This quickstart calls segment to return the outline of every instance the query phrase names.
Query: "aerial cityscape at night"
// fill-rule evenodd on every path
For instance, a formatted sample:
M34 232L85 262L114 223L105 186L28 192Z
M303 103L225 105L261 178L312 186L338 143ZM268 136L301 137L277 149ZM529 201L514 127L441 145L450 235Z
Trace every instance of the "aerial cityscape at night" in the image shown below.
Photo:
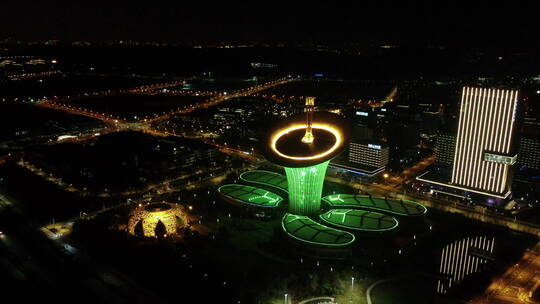
M540 21L530 6L492 7L452 4L366 5L362 7L316 4L304 8L274 4L263 7L222 4L149 3L145 6L113 4L13 3L0 8L0 290L0 303L203 303L310 304L481 304L540 303Z

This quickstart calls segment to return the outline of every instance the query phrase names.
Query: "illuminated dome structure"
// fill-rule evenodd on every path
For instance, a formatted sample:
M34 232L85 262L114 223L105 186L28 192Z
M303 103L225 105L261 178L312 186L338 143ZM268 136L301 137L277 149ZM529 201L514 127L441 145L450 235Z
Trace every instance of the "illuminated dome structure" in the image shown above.
M350 130L347 124L338 115L326 112L313 112L313 99L308 97L306 101L306 113L293 116L279 123L270 130L263 152L268 160L275 164L283 166L286 172L289 194L289 212L293 214L310 216L320 211L321 194L327 168L330 160L340 153L346 145L349 139Z
M176 234L179 228L186 226L187 222L186 216L179 205L164 202L157 203L139 204L130 214L128 225L128 232L134 235L148 237L163 237Z

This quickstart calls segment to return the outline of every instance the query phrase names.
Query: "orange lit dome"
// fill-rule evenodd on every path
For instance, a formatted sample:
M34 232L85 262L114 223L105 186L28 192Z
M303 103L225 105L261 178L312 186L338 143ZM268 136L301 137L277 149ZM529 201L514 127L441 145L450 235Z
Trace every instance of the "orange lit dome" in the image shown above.
M185 227L187 223L187 219L181 207L175 204L162 202L160 203L153 203L141 204L132 211L128 223L128 229L129 233L139 236L152 237L173 235L177 234L178 229Z

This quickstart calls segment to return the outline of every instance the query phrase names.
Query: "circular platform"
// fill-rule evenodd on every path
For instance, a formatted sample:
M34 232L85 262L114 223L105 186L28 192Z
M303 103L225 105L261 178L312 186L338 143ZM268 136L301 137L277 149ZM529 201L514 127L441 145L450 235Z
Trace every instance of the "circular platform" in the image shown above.
M266 158L273 163L287 167L306 167L321 163L331 159L342 151L349 139L350 129L348 123L342 118L335 114L327 112L313 112L313 118L312 131L314 139L313 142L307 143L301 142L307 127L304 113L298 114L277 123L270 130L263 148L263 152Z

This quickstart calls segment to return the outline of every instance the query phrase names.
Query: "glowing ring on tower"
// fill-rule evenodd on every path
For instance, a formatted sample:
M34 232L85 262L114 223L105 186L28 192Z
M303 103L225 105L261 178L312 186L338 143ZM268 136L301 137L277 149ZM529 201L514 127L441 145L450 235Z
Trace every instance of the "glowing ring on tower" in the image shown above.
M279 121L271 126L264 137L265 141L261 143L261 151L267 160L274 164L289 168L297 168L313 166L330 160L343 151L350 137L350 126L346 120L336 114L327 112L313 112L313 120L311 126L313 133L313 142L308 143L301 141L306 133L308 127L305 118L305 113L300 113Z
M308 128L306 124L293 125L283 129L278 130L272 137L271 142L271 149L277 154L282 157L294 160L312 160L324 157L332 153L341 146L343 141L343 137L338 129L330 125L324 124L318 124L316 123L312 125L312 129L317 129L324 130L332 134L335 138L335 142L332 147L325 151L317 154L303 157L297 156L292 156L284 154L279 151L276 146L280 138L292 131Z

